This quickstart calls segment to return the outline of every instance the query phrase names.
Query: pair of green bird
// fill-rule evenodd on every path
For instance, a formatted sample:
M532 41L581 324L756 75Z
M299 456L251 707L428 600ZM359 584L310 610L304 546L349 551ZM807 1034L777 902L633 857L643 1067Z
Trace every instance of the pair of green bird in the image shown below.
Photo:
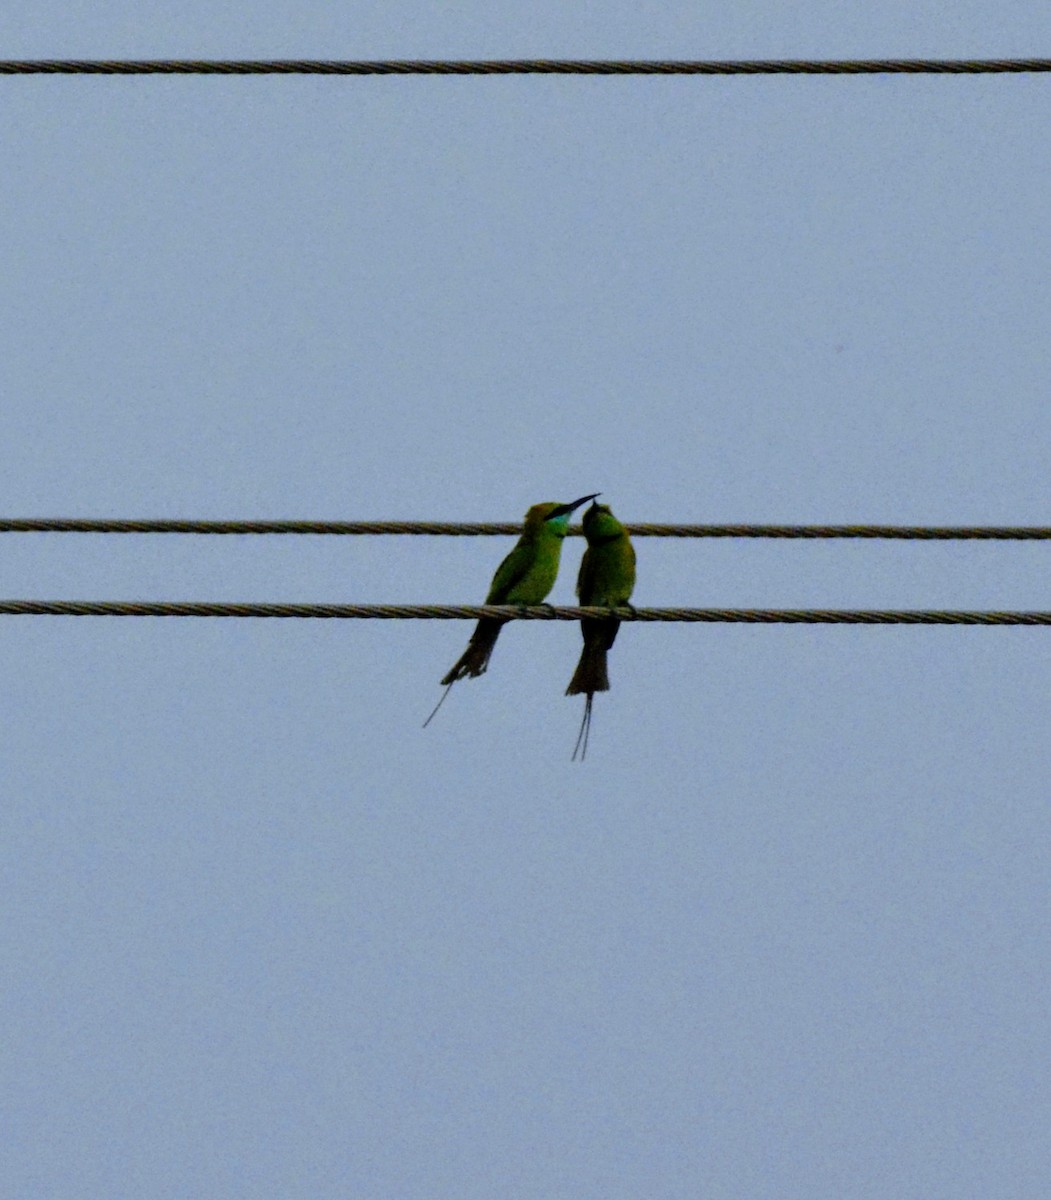
M572 512L591 499L592 503L581 520L588 547L582 559L576 590L581 605L614 608L628 604L635 582L635 552L625 527L614 517L609 506L596 504L596 493L566 504L547 502L534 505L527 511L522 537L496 570L485 604L534 606L543 603L553 586L558 573L562 544ZM584 645L577 667L567 689L566 695L585 694L585 710L572 759L586 756L594 693L609 690L607 654L616 637L620 622L614 618L585 618L580 621ZM456 680L483 675L505 618L481 618L464 653L440 682L447 688L425 724L430 722Z

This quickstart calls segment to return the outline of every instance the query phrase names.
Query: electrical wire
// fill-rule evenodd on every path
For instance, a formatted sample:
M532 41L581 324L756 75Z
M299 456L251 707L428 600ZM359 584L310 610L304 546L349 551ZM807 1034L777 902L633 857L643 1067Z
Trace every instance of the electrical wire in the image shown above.
M56 532L61 533L238 535L432 535L455 536L521 535L521 522L490 522L376 521L228 520L36 518L0 518L0 533ZM882 525L692 524L638 523L625 526L633 537L712 538L950 540L1051 540L1051 526L906 526ZM579 537L583 530L576 524L567 531Z
M0 600L0 615L218 617L257 618L472 620L491 616L508 620L569 621L616 616L621 621L754 624L1051 626L1051 611L867 610L681 608L622 608L483 605L425 605L172 602Z
M766 60L558 60L554 59L474 60L0 60L0 74L13 75L367 75L668 75L815 75L1040 73L1051 71L1051 58L967 59Z

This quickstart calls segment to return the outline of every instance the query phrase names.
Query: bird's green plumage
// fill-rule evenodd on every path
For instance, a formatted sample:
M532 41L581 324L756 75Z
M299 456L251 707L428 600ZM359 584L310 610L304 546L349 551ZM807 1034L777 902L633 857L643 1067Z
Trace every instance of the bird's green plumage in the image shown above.
M589 495L567 504L546 502L534 505L526 512L523 532L515 546L498 567L486 598L486 604L535 605L544 601L554 584L558 573L562 545L571 512L595 496ZM479 676L485 672L495 643L506 620L501 618L481 618L478 623L465 651L441 681L447 690L425 724L429 723L453 683L462 678Z
M636 559L635 552L626 529L613 515L608 506L593 504L583 518L583 527L588 545L582 560L577 583L577 595L582 605L619 607L629 600L634 588Z
M486 604L510 604L533 605L541 603L551 591L558 574L562 544L568 527L569 513L565 512L553 517L549 514L562 506L552 502L532 506L526 514L524 531L519 540L497 569L486 599Z
M583 527L588 545L582 560L577 583L577 594L581 605L616 608L628 604L635 584L635 552L626 529L613 515L608 505L593 504L584 514ZM607 619L589 618L580 621L584 646L576 669L567 689L566 695L585 694L585 710L574 758L582 743L585 755L594 693L609 690L607 654L617 635L620 621L612 617Z

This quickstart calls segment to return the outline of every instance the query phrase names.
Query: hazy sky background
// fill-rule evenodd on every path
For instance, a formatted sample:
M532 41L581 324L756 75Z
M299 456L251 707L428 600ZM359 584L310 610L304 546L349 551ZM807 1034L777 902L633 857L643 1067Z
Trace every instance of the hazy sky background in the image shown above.
M0 1076L0 1175L10 1196L632 1198L1045 1197L1051 1170L1051 885L1051 630L627 626L617 642L584 767L569 762L581 704L562 695L580 647L573 625L510 625L484 678L459 685L430 729L419 729L470 630L465 623L0 618ZM1051 79L1019 78L0 79L0 513L13 516L516 520L531 503L600 490L625 521L1050 523ZM0 12L2 57L656 57L1031 56L1051 54L1051 11L1028 3L732 5L411 3L93 4L41 2ZM3 597L480 602L507 539L2 536ZM1051 549L1036 545L678 542L640 539L637 604L1051 608ZM582 545L571 540L552 600L569 603Z

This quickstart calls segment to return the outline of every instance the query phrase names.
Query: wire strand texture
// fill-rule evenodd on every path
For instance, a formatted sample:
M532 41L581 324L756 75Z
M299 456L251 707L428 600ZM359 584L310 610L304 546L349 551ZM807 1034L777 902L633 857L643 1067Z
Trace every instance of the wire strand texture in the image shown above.
M772 60L731 61L717 60L569 60L547 59L477 60L0 60L0 75L332 75L355 76L398 75L631 75L636 76L741 75L999 74L1051 72L1051 58L1019 59L962 59Z
M123 519L56 518L0 518L0 533L58 532L63 533L240 535L355 535L518 536L522 531L521 522L350 521ZM1051 526L904 526L851 524L829 525L747 524L683 524L637 523L626 526L633 537L819 539L964 540L1051 540ZM580 524L568 530L571 535L582 536Z
M1051 611L865 610L682 608L611 609L596 607L523 607L496 605L387 605L175 602L0 600L0 615L329 619L372 619L475 620L486 616L510 620L577 621L583 618L615 618L623 621L754 624L1051 626Z

